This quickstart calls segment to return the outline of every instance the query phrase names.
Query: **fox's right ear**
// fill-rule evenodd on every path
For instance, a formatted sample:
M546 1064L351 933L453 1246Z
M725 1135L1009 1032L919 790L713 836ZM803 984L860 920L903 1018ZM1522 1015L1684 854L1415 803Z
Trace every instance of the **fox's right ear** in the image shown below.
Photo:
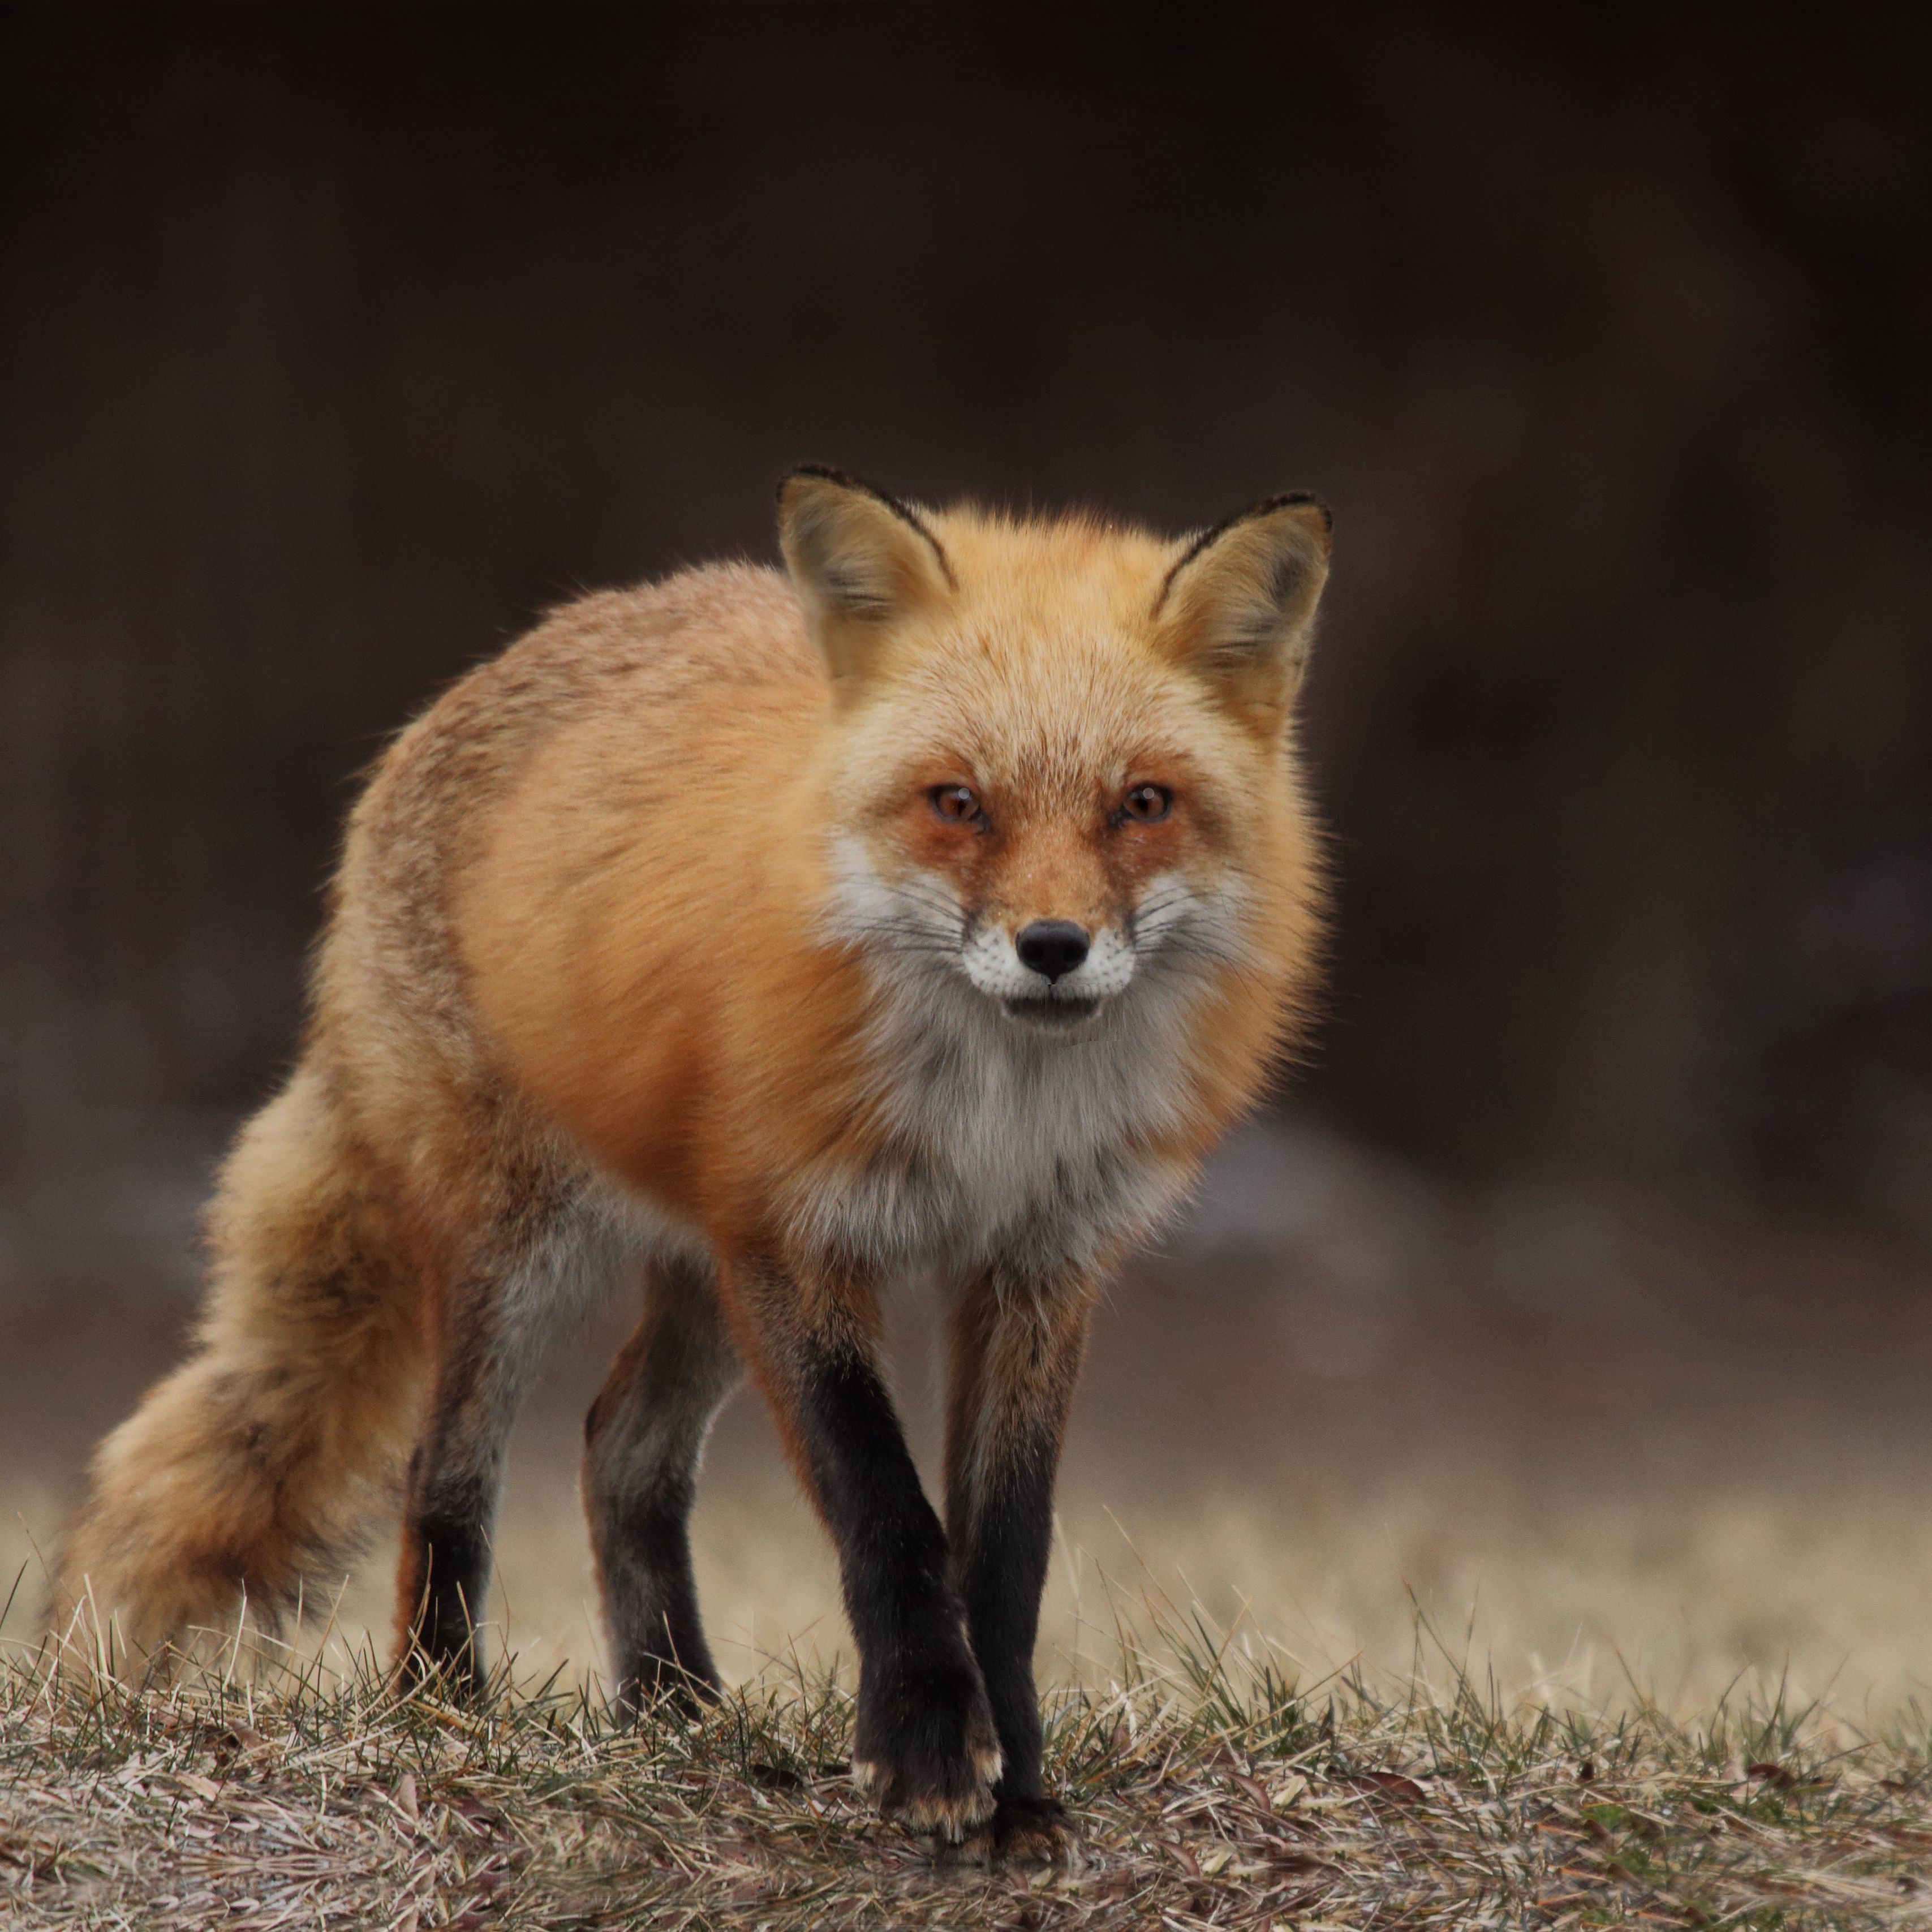
M1316 613L1329 568L1331 519L1325 505L1304 492L1268 499L1193 538L1173 563L1162 582L1154 610L1160 637L1169 654L1204 678L1228 707L1264 736L1279 733L1300 684L1312 643Z
M839 694L849 697L871 676L885 639L896 622L943 602L955 586L951 567L936 537L915 511L883 493L829 467L806 465L787 476L778 488L778 532L786 564Z

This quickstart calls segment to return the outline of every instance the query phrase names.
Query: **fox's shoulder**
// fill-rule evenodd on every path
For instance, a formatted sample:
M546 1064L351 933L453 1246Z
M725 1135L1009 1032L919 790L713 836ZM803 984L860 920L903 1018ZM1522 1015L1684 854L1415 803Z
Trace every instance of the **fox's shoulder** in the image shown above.
M352 816L337 882L334 955L345 951L345 935L370 918L391 932L400 908L424 910L407 952L422 974L430 952L441 954L448 884L481 855L506 808L536 773L552 772L554 806L566 807L584 794L620 806L638 774L700 755L706 719L809 712L824 680L794 590L776 570L728 562L688 570L642 586L586 594L554 609L514 644L452 685L387 747Z

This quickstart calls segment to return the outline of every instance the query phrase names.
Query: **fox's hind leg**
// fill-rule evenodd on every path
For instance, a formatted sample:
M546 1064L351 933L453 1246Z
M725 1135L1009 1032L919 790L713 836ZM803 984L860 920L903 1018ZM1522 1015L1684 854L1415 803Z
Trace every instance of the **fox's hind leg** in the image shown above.
M586 1416L582 1484L620 1707L632 1709L667 1690L708 1696L719 1682L701 1627L692 1570L688 1522L702 1447L717 1412L742 1378L744 1369L718 1302L714 1270L709 1262L676 1257L654 1264L646 1288L645 1312Z
M398 1584L398 1670L406 1686L437 1675L460 1694L475 1690L486 1675L477 1637L493 1560L491 1549L509 1435L522 1400L534 1378L551 1324L537 1324L515 1306L536 1298L518 1292L516 1261L494 1256L471 1262L432 1297L435 1366L421 1435L410 1463Z
M485 1674L476 1639L492 1563L492 1546L509 1433L550 1341L642 1260L640 1237L584 1176L554 1164L542 1146L525 1143L505 1148L474 1148L448 1162L437 1209L446 1235L428 1257L424 1305L434 1367L419 1437L410 1466L398 1576L398 1611L400 1678L406 1685L437 1674L460 1692L476 1689Z

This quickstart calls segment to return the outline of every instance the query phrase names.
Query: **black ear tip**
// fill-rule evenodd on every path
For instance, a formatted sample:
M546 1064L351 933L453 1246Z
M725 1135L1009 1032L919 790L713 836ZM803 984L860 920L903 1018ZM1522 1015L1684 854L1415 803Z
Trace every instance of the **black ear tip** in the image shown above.
M804 463L796 466L779 482L776 490L782 532L786 514L786 494L790 485L802 478L830 483L836 488L871 500L913 530L929 546L950 589L958 589L952 568L940 542L921 514L901 500L831 465Z
M778 501L782 503L787 489L794 481L807 478L827 482L842 487L874 494L868 485L833 466L816 463L804 463L796 465L778 480L775 493Z
M1310 490L1293 490L1267 499L1248 514L1251 516L1263 514L1280 509L1292 507L1313 508L1320 516L1325 533L1333 536L1334 513L1326 501Z

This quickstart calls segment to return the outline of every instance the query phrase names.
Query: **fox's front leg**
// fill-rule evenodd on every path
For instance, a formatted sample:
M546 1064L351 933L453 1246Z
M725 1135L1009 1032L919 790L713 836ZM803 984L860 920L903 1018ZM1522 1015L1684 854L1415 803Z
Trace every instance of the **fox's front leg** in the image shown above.
M742 1351L753 1362L796 1468L838 1550L843 1594L861 1659L853 1772L889 1814L956 1842L992 1816L1001 1756L985 1685L968 1636L963 1606L950 1576L945 1533L924 1493L879 1369L877 1302L868 1281L762 1262L727 1267L722 1282Z
M1040 1603L1050 1554L1054 1486L1065 1423L1084 1352L1094 1293L1090 1281L1077 1274L991 1269L964 1282L954 1316L946 1451L947 1524L956 1578L993 1711L1004 1761L992 1831L996 1851L1052 1852L1060 1849L1066 1822L1064 1808L1046 1796L1042 1780L1042 1731L1032 1665Z

